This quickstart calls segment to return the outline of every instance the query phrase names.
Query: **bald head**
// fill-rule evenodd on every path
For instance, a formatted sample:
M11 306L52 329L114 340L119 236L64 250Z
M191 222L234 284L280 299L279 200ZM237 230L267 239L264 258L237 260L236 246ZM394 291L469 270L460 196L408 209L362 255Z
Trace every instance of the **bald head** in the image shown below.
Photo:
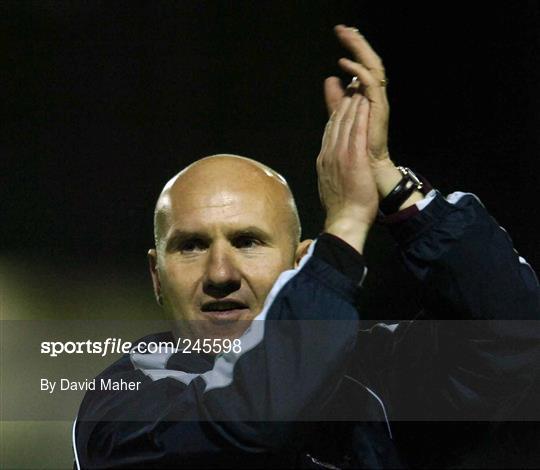
M183 223L178 219L195 211L219 210L224 207L237 203L241 199L243 206L251 206L259 214L264 211L263 216L273 219L272 224L289 235L294 247L299 243L301 229L298 214L294 199L286 180L278 173L260 162L236 155L220 154L203 158L188 166L166 183L158 199L154 215L154 234L156 247L159 252L163 242L172 225Z

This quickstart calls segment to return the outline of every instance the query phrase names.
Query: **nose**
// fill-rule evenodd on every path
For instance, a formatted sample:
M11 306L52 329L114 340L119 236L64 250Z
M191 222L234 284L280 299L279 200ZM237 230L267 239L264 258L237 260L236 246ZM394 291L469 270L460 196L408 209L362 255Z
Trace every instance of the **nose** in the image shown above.
M203 289L204 293L215 298L223 298L240 289L241 283L241 278L240 273L236 266L234 256L229 248L223 243L215 243L210 248L208 255L203 284Z

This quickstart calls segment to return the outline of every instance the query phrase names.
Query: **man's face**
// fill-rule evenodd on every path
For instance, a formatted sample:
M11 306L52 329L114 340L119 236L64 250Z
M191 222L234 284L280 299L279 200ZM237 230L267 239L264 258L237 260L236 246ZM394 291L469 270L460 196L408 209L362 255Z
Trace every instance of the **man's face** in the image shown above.
M271 181L243 181L200 177L179 186L178 191L171 191L168 218L158 256L159 278L164 307L176 322L177 328L176 334L193 338L231 338L240 336L255 316L261 312L266 297L279 274L294 265L295 244L292 239L289 219L285 214L284 206L276 200L276 196L283 197Z

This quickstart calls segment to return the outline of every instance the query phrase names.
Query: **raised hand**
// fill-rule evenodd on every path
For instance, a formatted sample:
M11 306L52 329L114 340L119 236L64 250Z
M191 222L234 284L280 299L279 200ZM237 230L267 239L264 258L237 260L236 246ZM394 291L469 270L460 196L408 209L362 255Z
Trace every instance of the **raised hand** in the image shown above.
M383 63L367 41L356 28L347 27L343 25L337 25L334 30L338 38L345 48L351 52L355 60L344 58L339 59L338 63L340 67L355 77L360 86L361 91L369 101L370 105L369 119L367 135L367 152L379 195L381 199L388 195L402 177L390 157L388 146L388 128L390 111L386 89L387 80ZM328 77L325 82L325 100L329 114L333 113L339 106L345 95L345 91L337 77ZM422 194L415 191L411 196L400 208L404 208L423 198Z
M328 121L324 134L320 153L317 159L318 182L321 201L326 211L325 231L340 237L360 252L362 252L366 237L376 215L378 206L378 195L367 152L367 136L370 102L360 94L356 93L352 96L344 96Z
M372 164L376 166L389 160L388 139L389 106L386 91L386 82L384 66L380 57L376 54L363 36L359 33L357 29L338 25L335 29L336 34L341 43L353 54L355 61L345 58L341 58L338 63L344 70L357 78L361 85L362 92L370 103L370 112L368 130L368 154ZM329 114L332 114L342 100L345 91L337 77L330 77L325 82L325 99Z

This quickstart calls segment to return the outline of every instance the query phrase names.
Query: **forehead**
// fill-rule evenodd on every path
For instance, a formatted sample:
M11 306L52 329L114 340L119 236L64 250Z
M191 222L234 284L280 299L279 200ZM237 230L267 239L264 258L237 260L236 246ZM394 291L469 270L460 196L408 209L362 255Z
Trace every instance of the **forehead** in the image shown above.
M214 227L219 224L229 226L256 225L268 231L280 230L279 223L285 223L283 201L279 194L262 184L257 185L226 182L207 182L201 181L198 185L180 185L168 195L167 224L170 229L199 230Z

